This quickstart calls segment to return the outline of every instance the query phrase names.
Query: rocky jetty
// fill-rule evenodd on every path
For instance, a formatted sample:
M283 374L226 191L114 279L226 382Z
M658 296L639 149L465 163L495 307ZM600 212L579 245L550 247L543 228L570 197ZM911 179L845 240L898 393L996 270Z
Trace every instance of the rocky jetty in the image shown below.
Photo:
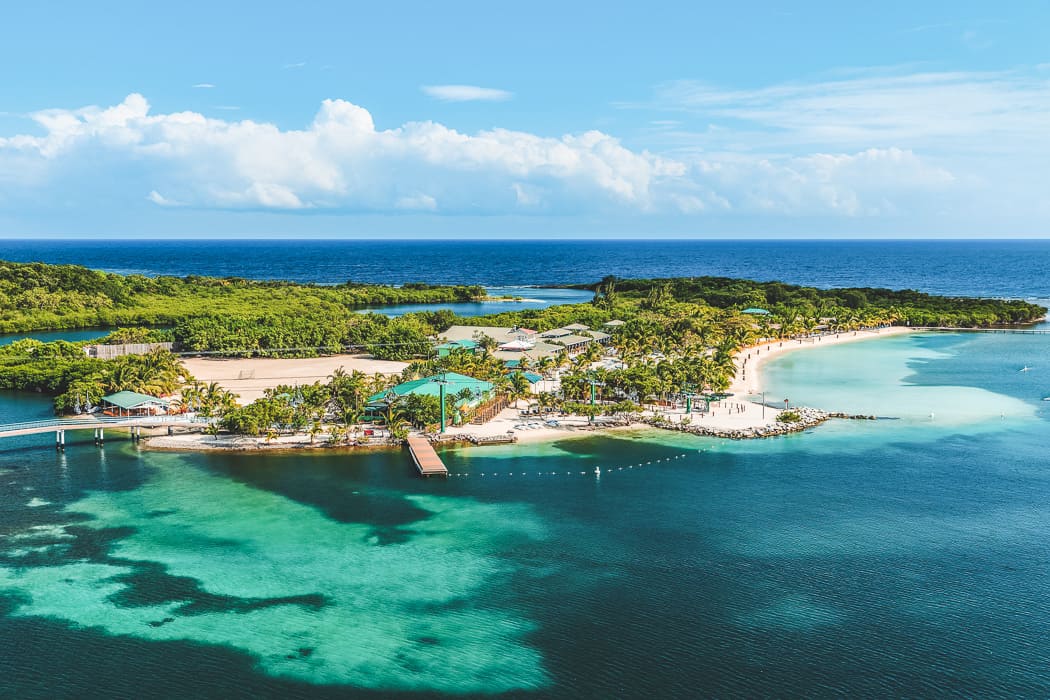
M643 417L639 421L654 427L697 435L733 439L748 439L770 437L800 432L818 425L833 417L846 417L811 408L793 408L792 412L799 413L800 420L792 422L777 422L771 425L746 427L747 428L717 428L694 423L684 425L666 421L659 418Z

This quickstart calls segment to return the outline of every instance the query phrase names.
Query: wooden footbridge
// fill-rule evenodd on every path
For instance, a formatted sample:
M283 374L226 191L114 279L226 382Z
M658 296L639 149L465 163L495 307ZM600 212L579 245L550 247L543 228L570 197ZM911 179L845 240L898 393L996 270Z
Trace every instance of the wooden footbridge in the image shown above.
M141 431L143 427L149 428L200 425L200 421L186 416L150 416L123 418L100 416L91 416L82 418L61 418L5 424L0 424L0 439L4 438L49 433L55 433L56 449L65 449L65 431L94 430L94 444L99 445L104 443L106 428L128 429L134 441L141 438Z
M407 439L408 448L418 472L422 477L439 476L448 477L448 470L428 440L423 437L414 436Z

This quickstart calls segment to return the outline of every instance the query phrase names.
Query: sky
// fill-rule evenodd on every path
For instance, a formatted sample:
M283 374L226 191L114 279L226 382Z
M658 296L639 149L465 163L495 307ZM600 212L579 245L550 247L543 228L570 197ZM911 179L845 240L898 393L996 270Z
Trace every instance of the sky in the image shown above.
M97 1L6 4L0 39L0 237L366 237L987 238L1050 238L1050 2L657 2L310 2L220 2L138 3Z

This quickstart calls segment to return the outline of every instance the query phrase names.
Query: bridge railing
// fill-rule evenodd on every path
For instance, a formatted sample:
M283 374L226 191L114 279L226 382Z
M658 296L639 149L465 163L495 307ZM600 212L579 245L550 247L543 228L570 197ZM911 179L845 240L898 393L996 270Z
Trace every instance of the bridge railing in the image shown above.
M183 414L176 415L130 417L96 416L85 418L58 418L0 424L0 432L46 428L65 429L84 429L102 424L115 426L126 425L146 426L150 425L195 424L207 425L212 419Z

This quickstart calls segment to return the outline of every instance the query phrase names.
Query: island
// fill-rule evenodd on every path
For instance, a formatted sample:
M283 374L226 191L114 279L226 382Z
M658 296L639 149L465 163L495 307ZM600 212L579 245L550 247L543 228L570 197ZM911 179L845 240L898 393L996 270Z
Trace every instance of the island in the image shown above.
M155 448L240 449L397 445L414 435L435 441L458 440L477 444L558 437L637 424L725 437L766 437L801 430L835 415L808 406L772 410L759 401L759 364L777 353L924 329L986 329L1022 326L1044 318L1047 309L1023 300L941 297L909 290L827 289L728 278L622 279L607 277L585 288L594 294L589 302L463 318L440 308L441 303L488 298L482 286L383 285L348 284L331 286L226 278L120 275L69 265L0 262L0 329L9 333L98 327L99 339L74 342L19 339L0 347L0 387L52 394L56 413L74 420L138 418L137 435L145 423ZM434 303L434 310L393 317L357 311L366 305Z

